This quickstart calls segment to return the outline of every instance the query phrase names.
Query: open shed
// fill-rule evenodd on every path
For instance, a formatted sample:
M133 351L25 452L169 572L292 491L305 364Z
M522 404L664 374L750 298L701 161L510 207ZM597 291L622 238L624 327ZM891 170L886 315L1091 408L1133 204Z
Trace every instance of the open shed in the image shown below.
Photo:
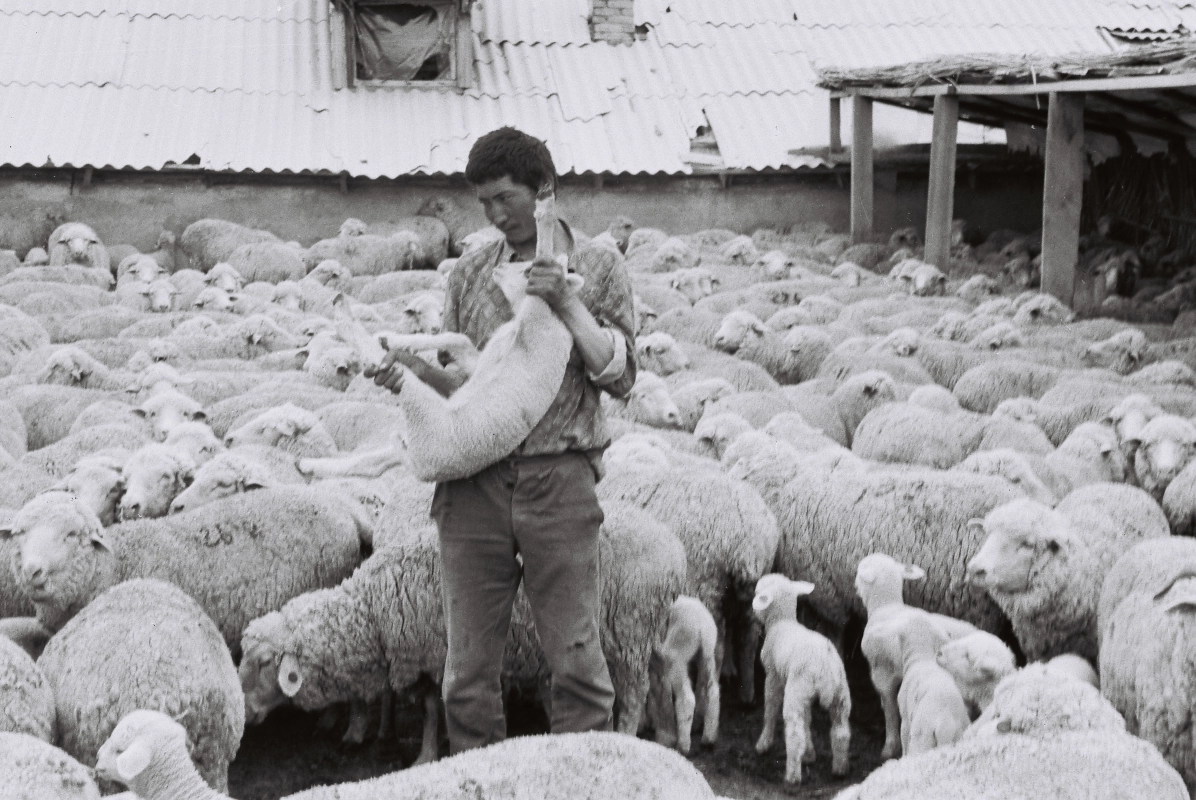
M998 127L1030 126L1045 131L1041 288L1072 306L1076 287L1086 156L1085 132L1104 134L1133 151L1134 136L1149 137L1180 153L1196 153L1196 39L1184 38L1113 53L1044 57L975 54L880 68L844 69L820 69L820 86L831 91L832 143L837 139L838 104L849 97L853 110L851 222L853 240L866 241L872 236L872 111L875 101L934 114L926 230L926 260L944 269L949 257L953 214L957 131L960 120Z

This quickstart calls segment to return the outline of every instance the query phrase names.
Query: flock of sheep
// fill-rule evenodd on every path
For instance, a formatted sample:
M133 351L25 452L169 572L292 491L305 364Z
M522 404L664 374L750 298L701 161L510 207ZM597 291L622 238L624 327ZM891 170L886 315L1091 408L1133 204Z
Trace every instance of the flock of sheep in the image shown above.
M788 784L816 754L809 731L813 704L827 710L833 774L848 774L852 703L841 653L861 647L885 715L884 765L841 798L975 797L998 780L1008 796L1185 798L1196 784L1196 616L1196 497L1196 335L1189 316L1135 325L1106 318L1079 321L1055 298L1033 292L1030 239L999 230L974 247L956 241L949 275L921 261L915 234L901 230L887 243L856 245L820 226L673 236L620 219L589 241L624 258L636 295L638 380L627 400L603 399L614 442L603 458L602 643L616 691L616 733L523 738L439 762L438 691L446 651L437 544L428 509L432 490L403 456L409 426L402 400L360 375L384 341L468 365L479 355L440 326L444 275L462 252L492 242L494 230L468 231L448 200L432 201L427 215L373 227L354 219L309 248L227 221L202 219L148 253L105 245L87 224L63 223L42 246L0 253L0 560L0 717L0 782L22 798L91 798L123 786L145 800L222 797L243 730L285 703L331 715L348 706L348 742L391 733L396 702L425 709L420 769L294 795L301 798L456 797L462 786L529 797L643 796L714 797L684 754L719 737L720 680L754 703L757 661L765 672L759 753L771 750L781 722ZM1138 253L1096 241L1106 307L1165 306L1186 290L1190 275L1147 288L1123 285ZM542 691L549 679L525 599L518 597L504 667L504 685ZM851 640L851 619L866 619L862 640Z

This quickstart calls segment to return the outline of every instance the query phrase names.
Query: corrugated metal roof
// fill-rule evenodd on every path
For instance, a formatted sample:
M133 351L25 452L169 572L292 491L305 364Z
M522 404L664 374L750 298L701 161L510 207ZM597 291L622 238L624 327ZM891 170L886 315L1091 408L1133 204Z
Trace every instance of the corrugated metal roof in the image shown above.
M1196 2L1160 0L793 0L636 0L635 18L649 33L628 47L591 42L587 22L591 0L476 0L472 17L476 82L470 91L365 86L333 89L330 0L0 0L0 164L156 168L197 155L202 168L265 171L326 171L373 177L460 172L476 135L508 123L546 139L561 172L688 173L691 138L709 124L727 169L759 169L810 166L819 162L790 152L828 143L826 94L815 88L814 64L883 65L946 54L978 52L1055 53L1127 47L1101 28L1127 38L1196 29ZM929 121L920 115L888 108L876 112L877 137L894 141L928 141ZM989 135L962 127L961 141Z

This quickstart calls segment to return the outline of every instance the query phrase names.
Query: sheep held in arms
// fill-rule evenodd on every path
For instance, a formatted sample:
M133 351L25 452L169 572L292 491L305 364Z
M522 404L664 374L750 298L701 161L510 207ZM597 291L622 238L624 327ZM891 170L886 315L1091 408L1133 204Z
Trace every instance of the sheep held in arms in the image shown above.
M515 310L515 317L497 330L481 353L467 381L447 400L406 370L399 404L406 418L407 457L414 475L421 480L440 482L471 476L513 452L549 409L563 381L573 342L570 332L542 298L527 295L526 264L512 263L496 268L494 278ZM537 256L552 258L556 219L554 195L546 188L536 198ZM337 323L341 336L361 348L366 360L377 364L382 358L382 347L350 316L341 313ZM575 291L583 284L582 276L570 275L566 279Z

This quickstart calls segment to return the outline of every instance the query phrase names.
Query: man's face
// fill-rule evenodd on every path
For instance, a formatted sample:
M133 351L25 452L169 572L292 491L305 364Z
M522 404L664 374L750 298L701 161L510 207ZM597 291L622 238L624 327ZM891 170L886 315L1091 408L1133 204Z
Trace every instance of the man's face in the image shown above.
M487 220L502 232L510 245L516 246L534 239L536 235L535 212L535 193L529 187L515 182L507 175L501 178L479 184L475 188L477 197L482 206Z

